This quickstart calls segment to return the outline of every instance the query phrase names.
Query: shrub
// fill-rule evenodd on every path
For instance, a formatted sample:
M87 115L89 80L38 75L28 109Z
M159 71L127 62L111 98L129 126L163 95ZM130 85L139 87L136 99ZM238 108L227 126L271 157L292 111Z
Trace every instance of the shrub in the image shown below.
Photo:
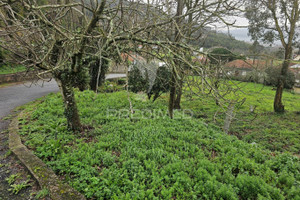
M280 76L281 72L281 68L279 67L270 67L266 69L266 74L267 74L265 82L265 85L269 85L272 86L277 87L278 83L278 80ZM289 70L288 70L286 78L285 76L285 81L284 88L288 89L292 89L295 84L295 77L294 73Z
M154 84L150 90L150 91L147 92L148 97L150 100L152 95L153 96L154 94L153 101L154 101L163 93L168 92L170 88L170 83L171 75L170 71L167 67L163 66L158 68L157 73Z
M122 78L120 79L118 79L117 82L118 85L125 85L126 83L126 79Z
M99 92L104 93L109 93L123 90L123 88L124 90L123 85L120 85L118 84L114 81L105 81L98 89Z
M229 50L225 48L215 48L209 52L208 57L209 58L211 63L214 64L218 64L226 62L229 62L238 59L245 59L245 56L240 56L233 53Z
M144 73L146 74L142 74L141 69L139 69L135 64L129 74L129 79L128 83L129 85L129 89L133 92L137 93L138 92L143 92L147 93L149 99L153 97L153 101L155 101L161 94L169 91L169 84L171 76L171 74L169 70L166 66L162 66L158 68L154 77L149 78L149 73L150 75L149 69L144 68ZM155 78L153 85L149 82L153 82L154 81L149 79Z
M147 90L149 84L148 83L148 78L147 72L144 73L147 73L143 76L141 71L140 70L137 66L133 65L129 73L128 82L129 90L136 93L139 92Z

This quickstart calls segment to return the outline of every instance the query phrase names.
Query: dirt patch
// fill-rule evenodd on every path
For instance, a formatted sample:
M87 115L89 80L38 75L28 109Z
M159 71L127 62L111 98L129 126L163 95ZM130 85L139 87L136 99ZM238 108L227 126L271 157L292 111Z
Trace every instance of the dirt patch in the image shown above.
M22 112L12 120L9 126L9 147L11 151L15 154L18 159L26 168L35 179L41 187L47 189L49 192L49 196L54 200L85 200L84 196L59 179L51 169L47 167L45 163L42 162L38 157L34 155L32 151L28 150L21 142L20 136L18 134L18 128L19 130L18 123L19 123L18 118L24 117L24 112Z
M14 156L10 152L8 146L8 134L7 130L10 120L0 120L0 200L24 200L35 199L30 193L36 193L39 188L35 180L28 178L30 175L26 170ZM12 188L10 184L8 183L7 179L13 175L15 175L18 174L18 180L15 181L15 184L18 184L27 181L30 186L27 187L19 191L18 194L13 194L11 190Z

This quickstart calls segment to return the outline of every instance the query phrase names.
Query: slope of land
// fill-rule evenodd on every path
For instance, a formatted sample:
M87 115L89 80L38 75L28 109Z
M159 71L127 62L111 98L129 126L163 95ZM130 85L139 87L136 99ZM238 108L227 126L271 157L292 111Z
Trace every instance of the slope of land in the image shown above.
M68 131L66 127L66 121L63 115L63 106L60 94L50 95L37 107L32 106L27 108L28 116L19 121L23 125L20 131L26 145L35 151L36 155L45 161L51 168L64 177L66 181L88 198L105 199L265 199L295 199L300 198L300 165L299 158L288 153L281 153L268 150L263 144L250 144L240 140L234 136L226 135L215 126L206 123L202 120L177 110L174 121L168 118L165 97L160 98L156 103L146 100L144 95L129 94L135 113L131 115L129 102L125 91L97 95L91 91L77 92L78 104L83 123L88 127L84 133L74 134ZM196 111L200 106L185 101L184 107ZM294 100L299 100L299 96L289 96ZM294 109L299 108L299 104L295 104ZM215 108L210 105L212 113Z

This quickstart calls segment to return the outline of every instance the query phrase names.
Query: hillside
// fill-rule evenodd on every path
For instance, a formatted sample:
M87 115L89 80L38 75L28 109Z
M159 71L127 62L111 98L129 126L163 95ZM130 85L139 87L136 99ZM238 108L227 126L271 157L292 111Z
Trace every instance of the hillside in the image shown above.
M231 37L224 33L220 33L212 31L208 31L205 35L199 42L199 46L201 46L205 48L209 48L217 46L221 46L226 48L234 52L241 54L248 54L250 49L251 45L250 43L238 40L237 40L233 37Z
M300 166L298 158L289 154L274 153L260 145L250 144L221 132L215 126L205 123L200 119L185 117L180 112L176 112L175 119L171 120L167 115L165 102L163 97L157 102L147 101L142 95L130 94L130 98L136 112L132 116L129 111L128 97L125 91L107 94L96 94L90 91L77 92L78 105L82 120L87 128L84 133L74 134L68 131L63 113L61 94L50 95L37 106L27 107L27 112L32 113L19 121L23 126L20 132L27 146L34 150L36 155L40 158L58 174L62 175L69 184L82 193L89 199L234 199L298 199L300 195L299 185L300 181Z

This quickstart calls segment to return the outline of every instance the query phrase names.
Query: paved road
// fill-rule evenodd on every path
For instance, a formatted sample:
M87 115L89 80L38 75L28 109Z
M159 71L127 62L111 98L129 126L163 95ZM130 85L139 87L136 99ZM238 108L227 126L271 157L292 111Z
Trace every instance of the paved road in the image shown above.
M10 175L15 174L20 174L25 177L29 175L26 171L22 166L18 164L17 160L13 155L6 156L9 150L8 145L8 135L6 131L11 120L2 120L2 118L9 114L16 107L34 100L38 98L48 94L51 92L57 92L58 88L55 81L50 82L38 82L32 86L30 82L21 84L13 84L15 85L0 88L0 158L0 198L2 200L7 200L11 199L18 200L25 200L30 199L30 193L37 189L37 183L33 180L31 180L34 186L22 190L20 194L16 195L12 194L9 190L10 186L6 180Z
M49 82L45 82L39 81L39 82L35 84L31 84L31 82L26 83L17 85L0 88L0 119L4 117L9 114L11 110L12 110L16 107L24 104L29 102L46 95L52 92L57 92L58 90L57 83L53 80ZM110 79L126 77L126 75L124 74L108 74L106 78L106 79Z
M122 78L126 77L126 74L107 74L106 79L113 79L118 78Z
M4 117L9 114L11 110L12 110L16 107L24 104L29 102L46 95L52 92L57 92L58 88L57 83L53 80L49 82L44 82L40 81L35 84L31 84L31 82L0 88L0 119Z

